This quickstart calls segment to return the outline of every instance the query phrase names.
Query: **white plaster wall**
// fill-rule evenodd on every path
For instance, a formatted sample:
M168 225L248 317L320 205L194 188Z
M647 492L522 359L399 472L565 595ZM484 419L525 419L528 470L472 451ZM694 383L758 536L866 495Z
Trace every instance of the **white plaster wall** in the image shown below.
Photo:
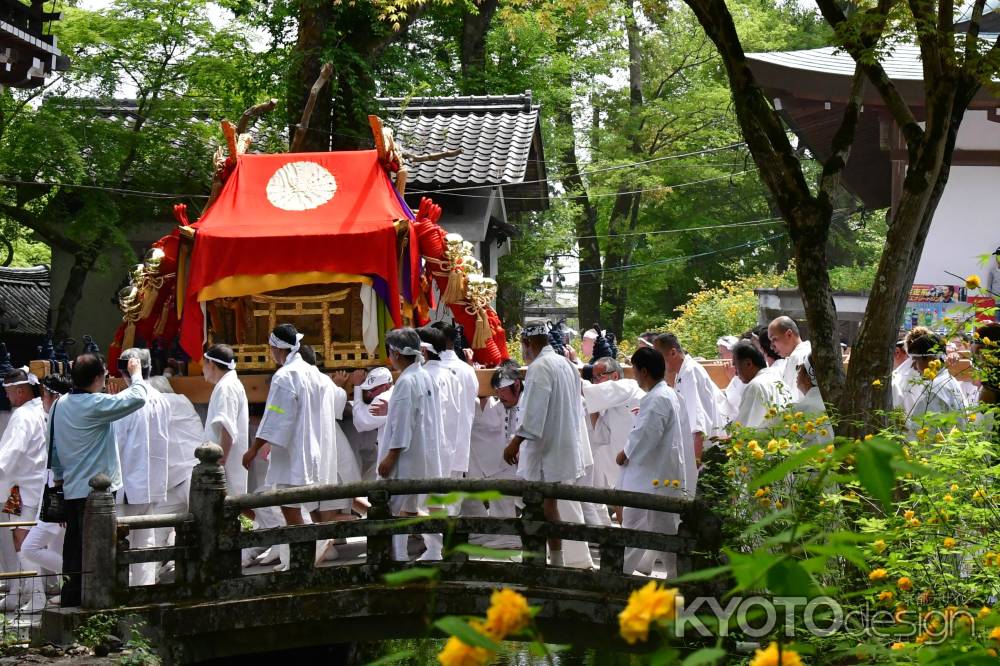
M951 168L950 178L936 212L923 251L915 279L915 283L947 285L962 283L947 272L964 277L972 273L980 275L985 283L988 270L980 261L980 255L991 254L1000 244L1000 209L996 202L1000 184L1000 167L982 167L960 166ZM993 135L1000 135L1000 124L989 123L997 129L991 134L981 136L981 146L993 139Z
M987 110L968 110L965 115L956 140L956 149L967 150L995 150L1000 149L1000 123L987 120Z

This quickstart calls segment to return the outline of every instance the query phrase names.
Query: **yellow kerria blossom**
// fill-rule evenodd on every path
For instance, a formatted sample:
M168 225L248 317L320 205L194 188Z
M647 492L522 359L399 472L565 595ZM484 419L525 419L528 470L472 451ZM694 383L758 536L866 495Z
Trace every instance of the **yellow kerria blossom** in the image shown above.
M897 587L902 591L911 591L913 587L912 581L908 576L903 576L898 579L897 583Z
M929 368L925 368L922 372L922 376L925 380L932 381L936 378L937 372Z
M874 437L874 435L870 433L864 436L864 440L867 441L869 441L873 439Z
M977 612L977 618L982 619L988 616L991 612L991 607L984 606Z
M882 383L880 379L877 379L873 380L871 385L876 388L880 388L882 385Z
M883 539L877 539L872 543L872 547L874 551L878 554L880 554L886 550L887 546Z
M499 640L519 632L529 624L531 618L530 609L526 598L518 592L508 589L501 589L493 592L491 599L491 607L487 610L486 625L486 630Z
M790 427L791 432L796 433L800 431L799 425L797 423L793 423Z
M659 486L659 480L655 479L653 479L652 482L652 486L655 487Z
M751 440L747 445L748 449L754 450L758 450L760 448L758 442L755 440Z
M942 499L946 502L953 502L954 497L950 494L945 494Z
M747 474L748 472L748 467L744 465L739 468L739 471L744 474Z
M981 288L981 281L979 276L975 274L970 274L965 280L967 289L974 290Z
M648 639L649 626L651 622L673 618L676 611L676 602L679 591L675 588L666 589L655 581L651 581L643 587L631 593L627 606L619 615L619 627L622 638L631 645Z
M946 548L954 548L957 542L954 538L950 537L946 537L943 541L943 546Z
M985 499L985 495L982 489L977 489L972 496L972 500L976 502L981 502Z
M958 484L954 483L952 485L951 483L950 490L953 492L958 491L960 487L959 486Z
M759 498L764 496L766 494L766 490L763 488L759 488L754 493L755 497Z
M914 528L920 526L921 522L918 518L914 518L909 521L909 526Z
M765 454L763 450L758 449L754 451L753 452L752 456L756 459L760 459L764 458Z
M679 479L676 479L672 480L671 485L675 488L679 488L680 484L680 480Z
M768 452L774 452L778 450L779 446L777 440L773 439L768 442L767 447Z
M888 575L887 569L882 568L878 568L869 573L869 577L870 581L874 582L878 582L886 579Z
M881 602L891 601L894 597L894 593L889 590L883 590L878 596L878 600Z
M968 414L968 417L969 421L974 422L977 420L978 416L975 412Z
M909 520L915 517L915 512L912 510L906 510L904 513L904 519Z
M790 649L779 650L778 642L771 642L766 649L757 649L753 658L750 662L750 666L802 666L802 661L798 653Z
M1000 641L1000 626L993 628L988 637L993 640Z
M829 444L824 450L827 454L831 454L834 452L835 448L833 444Z
M903 642L896 642L891 645L891 649L894 650L902 650L906 648L907 644Z
M986 654L992 657L997 657L998 655L998 651L993 648L989 648L986 650Z
M484 648L469 646L453 635L448 640L441 652L437 656L438 662L443 666L483 666L491 661L494 655L491 651ZM479 621L470 621L470 626L481 633L486 632Z
M775 509L779 509L783 508L783 504L780 500L774 502L774 507Z

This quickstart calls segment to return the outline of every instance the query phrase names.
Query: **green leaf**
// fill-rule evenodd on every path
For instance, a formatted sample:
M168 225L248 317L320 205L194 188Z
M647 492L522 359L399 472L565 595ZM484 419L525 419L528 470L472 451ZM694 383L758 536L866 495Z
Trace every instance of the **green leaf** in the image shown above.
M815 457L823 447L816 445L802 450L790 456L781 463L763 474L755 478L749 483L748 488L752 490L762 487L783 478L792 471L802 466L815 458Z
M746 540L755 535L774 522L781 518L791 515L792 511L790 507L785 508L768 513L763 518L748 526L741 535L742 539Z
M751 589L760 585L765 578L769 569L780 560L780 556L771 554L761 550L750 554L744 554L728 549L724 549L729 558L731 570L738 581L737 590Z
M685 658L681 666L699 666L707 664L714 664L727 655L726 650L719 648L703 648Z
M650 657L649 662L650 666L668 666L676 663L679 657L679 652L675 649L668 646L664 646L655 651Z
M887 512L891 510L892 500L892 493L895 481L895 474L891 464L894 454L894 450L882 444L891 442L881 442L876 439L866 443L857 450L857 474L861 483L869 494L881 503L883 507Z
M425 516L416 516L398 521L398 525L405 526L419 524L438 519L446 519L449 517L446 511L434 511Z
M389 573L383 576L384 581L390 585L400 585L419 580L432 580L437 578L439 574L438 569L431 567L413 567L401 571Z
M469 625L467 621L457 616L445 616L434 622L434 626L449 635L456 637L464 643L472 647L480 647L495 652L499 649L499 645L493 640L479 632Z
M810 597L818 595L818 588L813 578L797 561L786 559L774 564L767 572L767 588L776 596L800 596Z
M713 579L727 574L730 570L730 566L721 566L717 567L713 567L691 572L677 577L671 580L672 583L691 582L695 582Z
M518 550L495 549L472 544L464 543L455 546L453 550L459 552L478 557L485 557L494 559L509 560L522 556L522 551ZM528 556L535 556L535 553Z
M368 663L366 666L381 666L408 660L417 653L413 650L403 650L382 657L374 661Z

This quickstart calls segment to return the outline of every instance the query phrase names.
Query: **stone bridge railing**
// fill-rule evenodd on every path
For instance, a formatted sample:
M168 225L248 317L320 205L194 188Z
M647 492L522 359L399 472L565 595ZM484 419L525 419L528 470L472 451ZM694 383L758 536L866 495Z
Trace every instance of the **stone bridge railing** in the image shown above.
M83 609L92 610L153 604L235 600L307 590L384 586L384 575L422 564L392 561L391 536L397 534L444 533L447 558L435 564L440 582L506 585L623 597L642 580L622 572L625 547L636 547L677 553L679 574L717 564L721 525L709 509L701 503L642 493L613 491L551 483L535 483L507 480L466 480L458 479L402 480L302 487L227 498L221 448L210 444L197 449L199 464L193 469L189 513L156 516L118 517L107 477L94 478L85 516ZM524 509L521 518L455 517L417 521L391 517L389 507L392 495L489 491L522 498ZM677 535L545 521L541 507L546 497L679 513L684 520ZM248 509L366 496L371 505L366 519L242 531L238 515ZM520 561L470 560L465 553L447 548L468 540L470 534L520 536L524 553L540 554ZM590 542L598 546L601 566L594 571L548 566L544 555L548 538ZM367 540L365 562L315 567L316 540L366 536ZM289 543L291 558L289 571L245 574L241 566L241 549ZM129 587L128 576L130 563L175 561L175 583ZM176 527L174 546L133 550L125 539L130 530Z

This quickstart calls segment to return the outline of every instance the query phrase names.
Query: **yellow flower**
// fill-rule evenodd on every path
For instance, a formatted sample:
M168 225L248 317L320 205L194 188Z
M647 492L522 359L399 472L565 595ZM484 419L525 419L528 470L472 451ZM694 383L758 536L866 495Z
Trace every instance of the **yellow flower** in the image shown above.
M953 502L953 497L951 494L947 494L943 496L943 500L946 502Z
M968 417L969 421L973 422L977 422L976 421L978 417L976 413L970 413Z
M902 591L911 591L913 587L912 581L908 576L903 576L898 579L897 583L897 587Z
M891 601L894 597L894 593L889 590L883 590L878 596L878 600L881 602Z
M654 487L658 487L660 482L656 479L653 479L652 482L652 486Z
M874 551L878 554L884 552L887 547L886 542L882 539L878 539L873 542L872 547Z
M650 581L647 585L631 593L627 606L619 615L620 635L630 644L647 640L650 623L664 619L669 619L675 616L678 592L676 588L665 589L655 581Z
M909 520L913 519L915 516L915 512L912 510L908 510L904 512L904 519Z
M889 573L883 568L878 568L869 573L869 577L870 581L874 582L878 582L886 579Z
M992 648L988 648L986 651L986 654L992 657L997 657L998 655L998 651Z
M990 632L989 637L990 639L1000 641L1000 626L996 627Z
M799 425L797 423L793 423L790 427L791 432L796 433L800 431Z
M992 552L987 552L984 556L984 564L988 567L994 565L994 558L998 557Z
M915 642L916 644L921 645L927 641L931 637L927 633L923 633L916 637Z
M896 642L891 645L891 649L894 650L902 650L906 648L907 644L903 642Z
M983 619L988 616L991 612L991 607L983 606L977 613L977 619Z
M912 527L919 527L921 523L920 519L914 518L909 521L909 526Z
M768 452L773 452L778 451L779 445L776 439L772 439L767 443L767 448Z
M453 635L448 640L444 648L437 656L438 662L443 666L484 666L490 662L494 656L492 652L484 648L469 646ZM470 626L481 633L485 631L480 622L470 620Z
M936 377L938 373L929 368L925 368L922 372L923 378L929 381L933 381Z
M916 433L917 438L921 440L925 438L928 432L928 428L923 428L919 430Z
M965 281L967 289L974 290L979 289L981 285L981 281L979 276L975 274L970 274L972 275L967 276Z
M759 488L755 491L754 496L758 498L759 498L764 496L766 492L763 488Z
M512 634L516 634L529 624L531 618L530 609L526 598L518 592L508 589L501 589L493 592L491 599L491 607L487 610L486 625L486 630L493 636L500 640Z
M953 492L960 490L958 484L953 483L952 485L951 483L950 490Z
M755 450L759 449L759 445L757 441L755 440L750 440L747 446L750 450Z
M833 444L830 444L824 449L827 454L831 454L834 452L835 448Z
M675 488L679 488L680 484L680 480L679 479L676 479L672 480L671 485Z
M752 456L756 459L760 459L764 458L765 454L763 450L758 449L753 452Z
M882 385L882 383L880 379L876 379L872 381L871 385L876 388L880 388Z
M864 438L865 441L869 441L873 439L874 437L874 435L870 433L868 434L866 434Z
M775 501L774 506L775 509L779 509L783 508L783 503L779 500L780 501Z
M799 411L798 411L794 413L794 418L797 419L801 419L803 416L803 412Z
M956 540L951 537L946 537L943 541L943 546L946 548L954 548L956 544Z
M790 649L784 649L779 651L779 645L775 642L771 642L766 649L758 649L750 662L750 666L802 666L802 661L798 653Z
M744 465L739 468L739 471L744 474L747 474L748 472L748 467Z

